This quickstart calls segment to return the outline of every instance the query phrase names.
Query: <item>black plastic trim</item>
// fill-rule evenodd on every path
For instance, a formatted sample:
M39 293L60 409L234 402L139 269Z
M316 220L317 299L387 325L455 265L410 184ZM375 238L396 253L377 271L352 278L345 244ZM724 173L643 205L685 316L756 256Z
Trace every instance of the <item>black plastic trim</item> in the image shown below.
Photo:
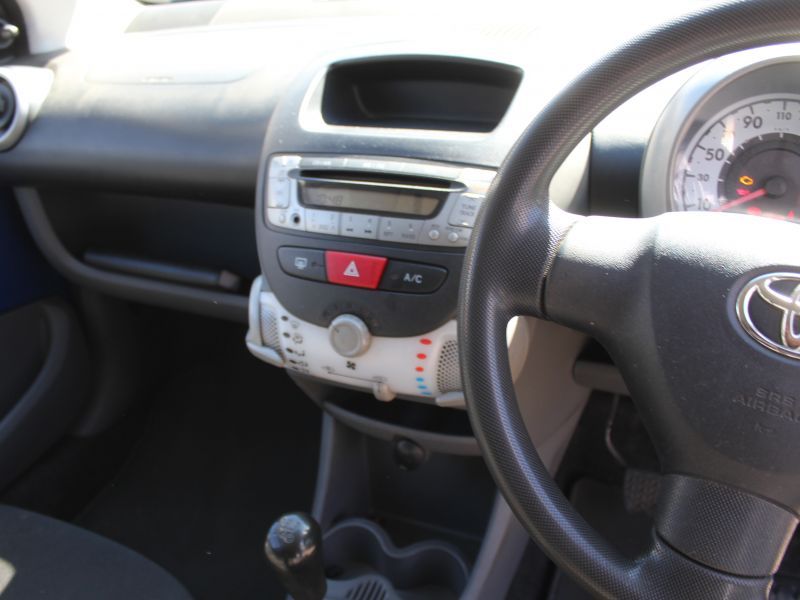
M64 246L53 229L37 191L31 188L16 188L15 192L21 212L34 240L41 251L54 268L70 281L110 295L144 303L216 317L243 323L247 322L247 297L221 292L205 290L128 275L108 272L88 266L73 256Z
M799 519L792 512L771 502L740 490L708 480L694 477L671 474L663 477L656 520L656 530L666 542L691 559L715 569L736 575L748 577L765 577L776 573Z
M241 284L241 278L236 275L225 270L212 269L130 256L90 249L84 253L84 262L95 268L146 278L156 279L189 286L213 289L220 289L231 292L239 291Z
M260 233L260 260L270 288L279 300L293 315L316 325L327 327L336 316L345 313L354 314L364 320L373 335L404 337L429 333L455 317L463 254L463 250L425 250L423 246L389 244L376 241L345 241L341 238L303 233L288 233L275 229L264 235ZM289 275L279 266L278 249L287 246L315 250L326 250L385 257L391 260L435 266L445 269L449 274L435 293L418 294L362 289L303 279Z
M328 124L336 125L478 132L485 133L493 131L501 121L511 103L522 79L522 69L498 63L450 57L380 57L345 61L331 65L326 78L321 108L323 118Z
M477 456L481 453L477 442L474 437L469 436L451 435L411 428L384 422L357 414L331 403L324 403L323 408L338 421L366 435L387 441L391 441L399 437L411 439L429 451L454 455Z
M85 341L74 314L61 302L49 300L38 303L39 319L46 333L47 341L44 361L31 384L0 422L0 488L4 487L23 472L72 426L87 398L89 389L89 356ZM29 333L35 335L40 332L35 329Z

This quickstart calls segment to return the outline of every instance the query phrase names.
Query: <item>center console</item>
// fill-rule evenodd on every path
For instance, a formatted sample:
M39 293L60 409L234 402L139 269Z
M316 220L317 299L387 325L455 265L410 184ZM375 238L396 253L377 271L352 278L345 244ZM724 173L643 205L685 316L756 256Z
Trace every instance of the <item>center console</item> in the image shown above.
M520 69L510 64L461 57L396 53L384 50L368 57L358 54L312 65L288 87L273 113L261 157L257 195L257 236L262 275L252 286L249 307L250 327L247 344L253 354L302 378L363 391L383 402L401 398L442 406L463 406L455 315L464 254L485 197L515 126L507 114L523 76Z
M262 184L263 206L262 266L270 291L264 291L264 279L255 284L252 300L254 329L260 328L261 340L250 339L251 348L261 356L296 373L371 391L380 401L402 396L449 405L460 401L461 388L454 317L463 253L495 170L400 158L305 154L274 154L267 157Z
M260 161L256 202L256 227L261 274L251 286L247 346L258 358L283 369L326 411L314 509L330 551L328 580L341 583L364 574L379 574L389 590L437 584L451 598L502 597L528 538L497 491L483 462L466 414L464 408L456 319L459 287L466 249L499 164L530 117L531 86L522 84L522 70L509 63L383 48L364 58L363 50L311 65L286 89L271 118ZM507 331L512 375L526 391L558 389L559 403L533 423L547 464L557 464L586 394L573 385L569 369L583 339L525 319L513 319ZM551 186L552 199L566 209L580 211L586 187L588 142L569 158ZM441 569L456 574L446 581L410 579L395 567L433 552ZM526 396L526 421L537 400Z

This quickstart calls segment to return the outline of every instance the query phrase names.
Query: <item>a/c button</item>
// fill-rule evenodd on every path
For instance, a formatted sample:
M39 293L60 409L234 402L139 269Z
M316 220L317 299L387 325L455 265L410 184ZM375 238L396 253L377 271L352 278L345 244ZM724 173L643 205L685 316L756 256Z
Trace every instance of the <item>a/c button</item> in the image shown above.
M432 293L440 287L447 277L447 270L439 267L408 262L390 260L387 266L380 284L379 289L389 291L412 293Z

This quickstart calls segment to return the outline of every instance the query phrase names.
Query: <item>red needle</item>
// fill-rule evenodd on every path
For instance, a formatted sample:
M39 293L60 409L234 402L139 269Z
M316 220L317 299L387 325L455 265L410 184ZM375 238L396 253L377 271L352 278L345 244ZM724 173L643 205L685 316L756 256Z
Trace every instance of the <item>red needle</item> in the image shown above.
M711 210L714 211L724 211L729 209L746 203L761 197L767 194L766 188L761 188L736 199L725 203Z

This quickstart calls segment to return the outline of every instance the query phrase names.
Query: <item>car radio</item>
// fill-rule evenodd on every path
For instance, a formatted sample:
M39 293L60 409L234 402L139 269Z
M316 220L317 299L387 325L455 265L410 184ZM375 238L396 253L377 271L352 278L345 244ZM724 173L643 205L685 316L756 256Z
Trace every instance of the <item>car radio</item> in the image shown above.
M253 355L298 375L370 392L384 402L399 397L446 406L463 406L455 314L464 252L495 171L478 167L395 157L306 154L301 151L270 154L265 157L258 192L264 222L257 230L263 277L254 282L250 299L250 325L247 344Z
M296 155L273 155L270 160L265 188L265 221L274 227L340 237L419 245L447 247L463 247L467 244L483 199L496 172L489 170L391 158Z

